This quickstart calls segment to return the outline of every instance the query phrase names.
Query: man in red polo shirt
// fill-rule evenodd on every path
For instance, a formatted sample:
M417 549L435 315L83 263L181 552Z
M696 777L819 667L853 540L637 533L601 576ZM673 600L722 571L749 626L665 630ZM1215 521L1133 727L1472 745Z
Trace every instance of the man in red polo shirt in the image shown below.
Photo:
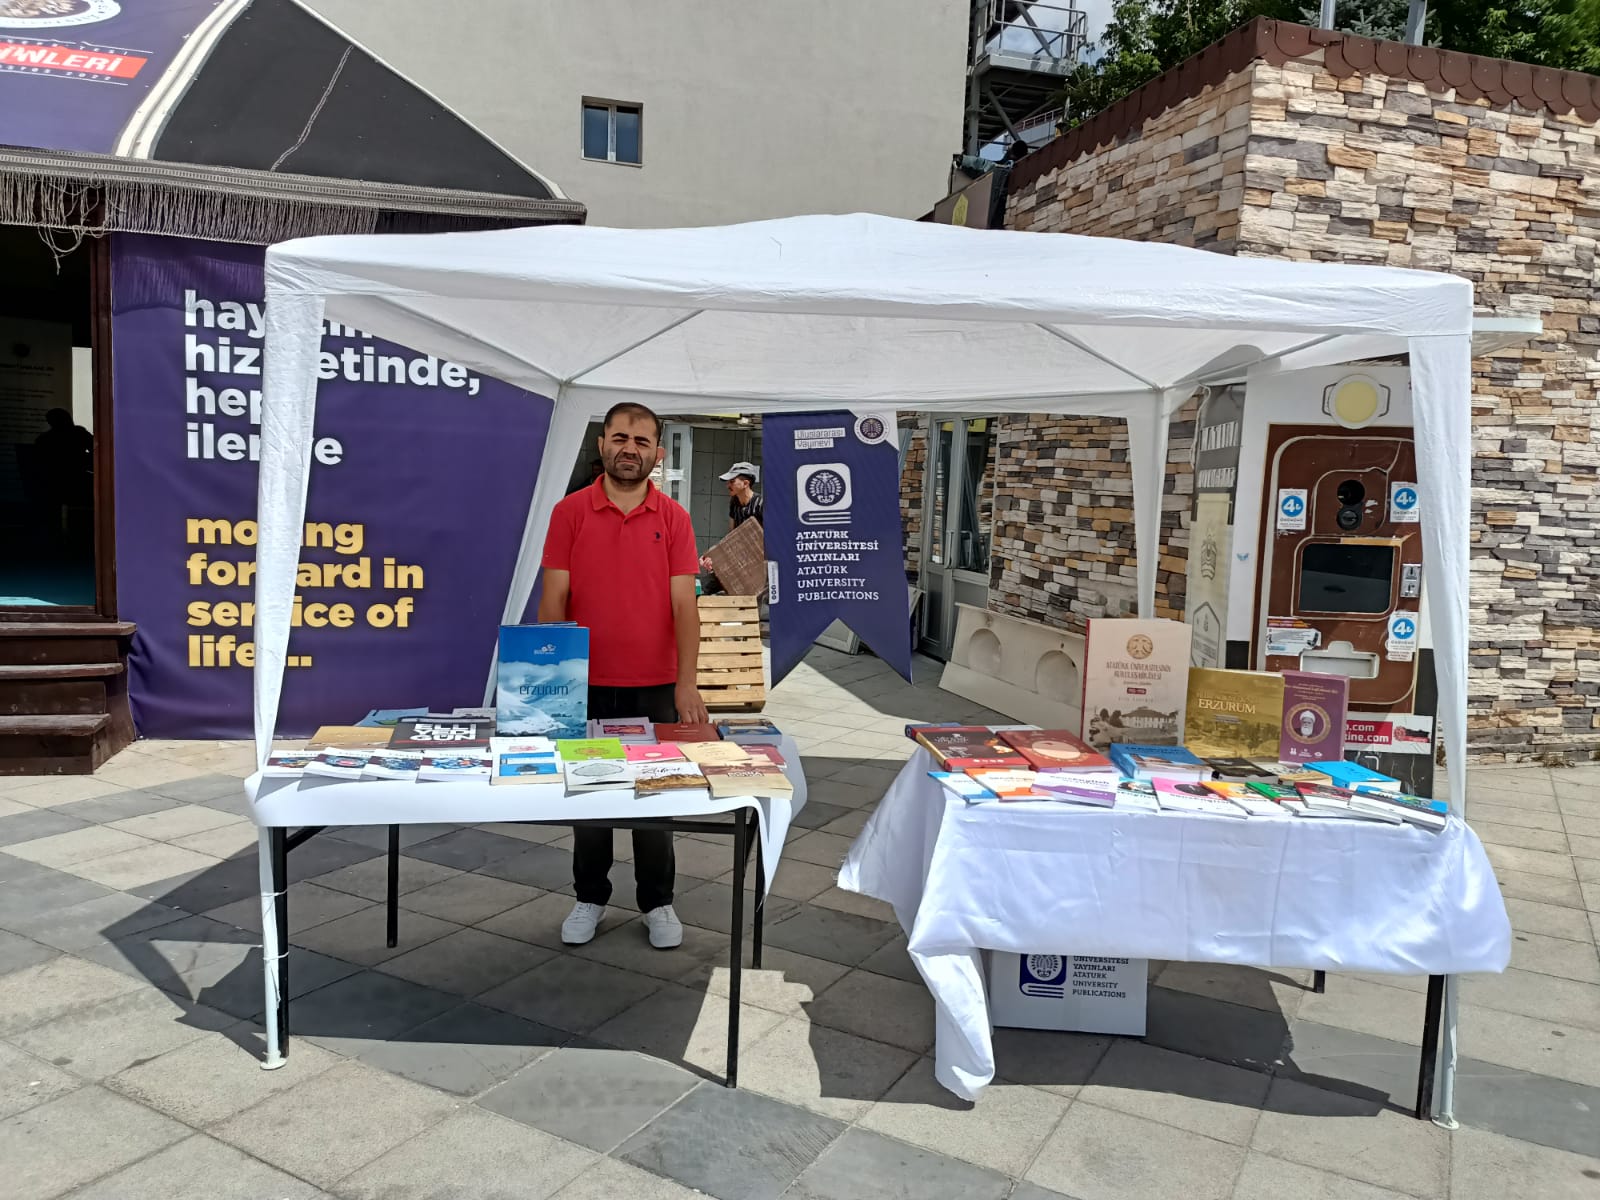
M642 405L623 403L607 412L599 444L602 472L594 483L566 497L555 506L545 542L540 622L569 620L590 630L589 715L593 718L647 717L656 722L705 722L709 716L696 684L700 627L694 580L700 565L691 521L684 509L653 486L648 476L662 456L660 418ZM682 927L672 907L675 866L671 832L635 829L633 839L637 900L654 947L667 950L682 944ZM577 903L562 927L563 942L576 945L592 940L611 894L612 829L575 828L574 877Z

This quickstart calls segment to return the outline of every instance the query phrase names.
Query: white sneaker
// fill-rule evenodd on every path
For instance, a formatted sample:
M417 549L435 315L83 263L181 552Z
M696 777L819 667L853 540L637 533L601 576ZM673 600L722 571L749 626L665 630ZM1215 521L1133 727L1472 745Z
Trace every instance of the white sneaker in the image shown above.
M664 950L679 947L683 940L683 927L672 906L668 905L656 908L644 914L644 921L648 929L650 943L654 948Z
M561 933L563 943L569 945L581 945L590 942L594 937L598 926L605 912L605 906L590 903L578 902L563 923Z

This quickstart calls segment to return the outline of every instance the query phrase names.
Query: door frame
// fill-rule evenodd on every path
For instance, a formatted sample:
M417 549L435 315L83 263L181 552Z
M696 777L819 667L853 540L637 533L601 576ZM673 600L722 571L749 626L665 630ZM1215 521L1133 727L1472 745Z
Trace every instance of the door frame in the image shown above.
M918 580L925 597L918 629L918 651L947 662L954 643L954 619L959 585L988 590L990 573L964 570L953 565L955 540L959 535L967 472L969 423L978 420L995 421L993 414L974 412L925 414L923 424L926 452L922 499L924 514L919 551ZM940 515L943 562L932 563L934 517L937 494L938 428L948 420L954 426L949 475L946 482L944 511ZM941 636L933 639L928 633L929 616L937 616ZM936 573L941 577L936 599L928 580ZM954 513L948 511L952 502L957 506Z

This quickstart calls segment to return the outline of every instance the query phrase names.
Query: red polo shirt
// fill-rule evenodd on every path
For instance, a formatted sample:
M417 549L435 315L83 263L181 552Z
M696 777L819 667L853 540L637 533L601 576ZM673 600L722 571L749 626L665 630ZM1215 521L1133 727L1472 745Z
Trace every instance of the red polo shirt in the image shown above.
M560 501L553 511L542 558L543 568L569 571L570 585L567 619L590 630L590 684L605 687L647 687L676 682L678 663L670 594L671 577L697 575L700 563L691 521L685 510L649 483L644 502L625 515L605 493L603 478Z

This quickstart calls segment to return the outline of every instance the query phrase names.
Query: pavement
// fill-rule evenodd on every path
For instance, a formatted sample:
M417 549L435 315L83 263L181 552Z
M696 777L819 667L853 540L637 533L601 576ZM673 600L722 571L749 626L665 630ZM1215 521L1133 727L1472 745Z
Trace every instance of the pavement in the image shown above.
M765 971L745 973L739 1090L723 1089L731 855L727 839L678 839L680 950L653 952L632 908L627 835L619 835L618 896L596 941L573 951L558 942L570 898L570 836L563 829L406 827L399 947L383 944L383 829L330 829L291 854L292 1052L283 1070L262 1071L256 841L240 785L252 759L244 742L138 742L90 778L0 780L0 1152L6 1200L300 1200L304 1198L661 1200L707 1193L728 1200L938 1200L1390 1198L1600 1197L1600 766L1473 770L1468 814L1496 866L1517 936L1511 970L1463 980L1457 1131L1411 1120L1424 980L1337 974L1315 995L1307 972L1154 963L1145 1039L999 1031L998 1079L975 1105L957 1101L932 1080L933 1009L886 906L837 889L836 866L907 755L904 721L992 718L937 688L938 665L919 659L913 688L874 661L818 649L774 694L767 710L803 747L811 797L792 834L769 901Z

